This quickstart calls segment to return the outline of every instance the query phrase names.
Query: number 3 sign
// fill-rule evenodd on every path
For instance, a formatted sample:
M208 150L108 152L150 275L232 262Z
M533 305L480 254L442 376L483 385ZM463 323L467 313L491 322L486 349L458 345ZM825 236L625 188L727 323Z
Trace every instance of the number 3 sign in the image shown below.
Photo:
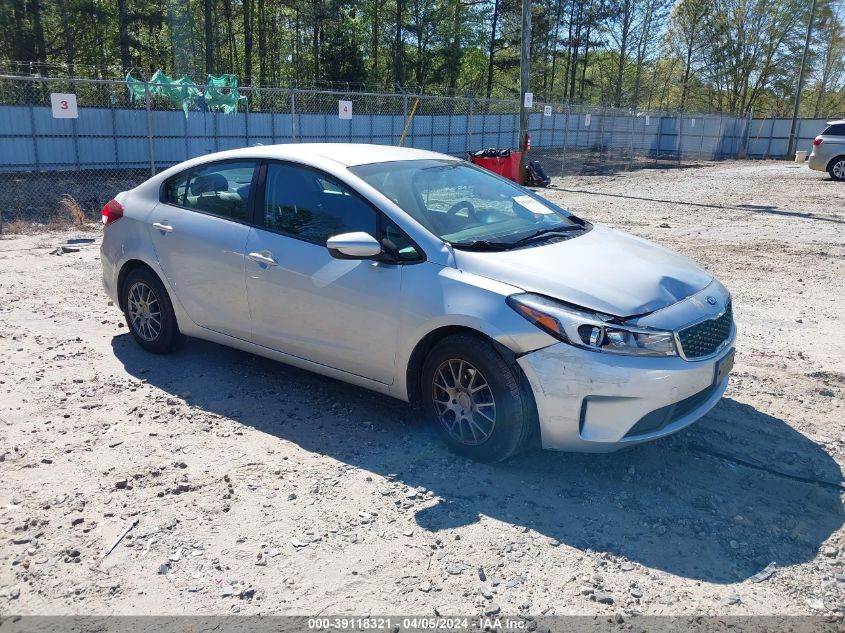
M52 114L53 118L78 118L77 102L75 94L69 93L51 93L51 98Z

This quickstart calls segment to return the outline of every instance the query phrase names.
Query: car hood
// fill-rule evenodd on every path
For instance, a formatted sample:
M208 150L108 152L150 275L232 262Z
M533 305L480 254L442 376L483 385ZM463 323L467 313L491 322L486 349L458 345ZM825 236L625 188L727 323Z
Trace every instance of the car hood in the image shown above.
M645 314L675 303L701 290L711 282L712 276L687 258L646 240L600 225L594 225L593 229L566 240L507 251L472 251L455 249L455 259L458 269L516 286L528 292L534 292L597 311L620 317Z

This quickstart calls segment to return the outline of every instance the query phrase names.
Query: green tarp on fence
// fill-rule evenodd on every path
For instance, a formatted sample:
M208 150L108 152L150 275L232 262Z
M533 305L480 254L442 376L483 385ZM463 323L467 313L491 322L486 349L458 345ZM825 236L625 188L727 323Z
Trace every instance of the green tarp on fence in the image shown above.
M209 75L203 93L195 83L186 76L176 79L172 79L159 69L153 75L148 83L134 78L129 73L126 78L127 86L132 102L143 102L146 98L146 86L148 85L150 96L167 99L181 108L187 117L192 106L198 106L201 110L221 111L227 114L235 114L242 102L246 108L247 98L239 93L237 76L230 74L215 76Z

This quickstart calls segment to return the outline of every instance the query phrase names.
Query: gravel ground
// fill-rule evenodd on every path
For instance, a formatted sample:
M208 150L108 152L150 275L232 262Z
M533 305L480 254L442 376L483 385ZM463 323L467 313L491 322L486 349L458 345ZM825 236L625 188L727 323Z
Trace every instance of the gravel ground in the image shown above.
M452 613L555 614L845 614L845 538L841 470L845 457L845 359L842 352L845 256L845 185L785 162L726 162L679 169L557 179L547 195L590 220L608 223L679 250L713 271L732 291L740 334L735 372L727 395L707 417L676 436L607 456L536 452L491 468L450 455L407 404L221 346L192 340L170 357L153 357L133 343L116 307L109 306L99 282L98 233L81 231L17 235L0 242L0 614ZM103 561L98 558L128 525L133 529ZM77 251L49 255L56 246L78 237Z

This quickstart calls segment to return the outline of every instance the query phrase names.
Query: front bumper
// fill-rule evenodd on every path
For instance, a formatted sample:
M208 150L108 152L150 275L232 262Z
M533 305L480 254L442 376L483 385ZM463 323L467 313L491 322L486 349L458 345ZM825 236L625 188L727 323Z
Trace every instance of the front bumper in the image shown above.
M727 376L716 383L715 369L720 360L733 352L735 326L728 343L720 353L710 359L699 361L686 361L679 357L663 358L634 357L587 351L562 342L525 355L517 359L532 389L538 409L542 446L549 449L585 452L609 452L674 433L705 415L721 398L728 384Z

